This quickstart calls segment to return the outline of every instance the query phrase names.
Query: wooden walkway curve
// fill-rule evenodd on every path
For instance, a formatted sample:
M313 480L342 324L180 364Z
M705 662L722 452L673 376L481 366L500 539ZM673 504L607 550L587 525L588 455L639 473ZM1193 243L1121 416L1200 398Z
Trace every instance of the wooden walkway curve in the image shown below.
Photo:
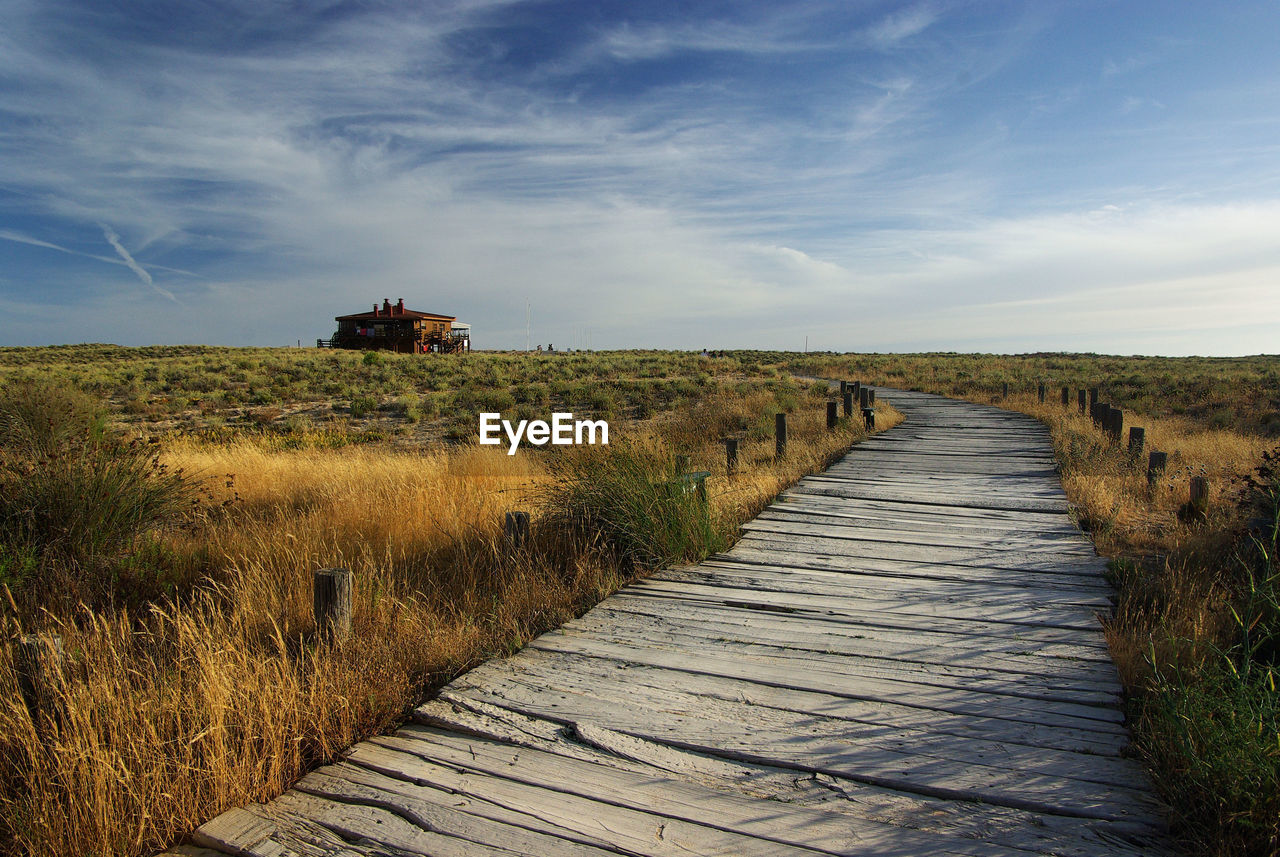
M1069 518L1045 428L1025 416L919 393L884 391L908 421L860 444L828 471L802 480L751 523L734 549L693 567L671 569L631 586L512 657L488 663L463 676L415 711L412 725L354 747L344 761L313 772L275 802L229 811L202 827L188 855L712 855L1147 855L1163 852L1162 817L1141 767L1122 753L1128 741L1118 702L1121 689L1095 614L1110 609L1102 562Z

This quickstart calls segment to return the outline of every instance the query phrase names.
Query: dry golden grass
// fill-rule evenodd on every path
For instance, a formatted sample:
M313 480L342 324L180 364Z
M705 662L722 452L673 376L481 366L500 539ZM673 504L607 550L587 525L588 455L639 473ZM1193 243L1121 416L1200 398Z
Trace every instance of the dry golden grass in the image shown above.
M208 583L138 612L84 609L67 615L4 613L5 635L60 633L68 657L48 708L58 716L34 723L21 700L10 648L0 654L0 821L11 840L0 854L73 855L147 854L175 843L201 822L232 806L268 799L351 743L393 726L422 694L484 658L515 650L532 636L581 612L625 581L592 543L554 542L546 553L510 558L500 535L503 512L517 507L540 514L553 456L474 448L416 453L363 447L281 451L246 442L217 447L176 439L165 451L169 464L204 475L216 505L198 530L163 534L165 551L210 566ZM708 486L713 514L728 530L750 517L784 486L819 468L863 434L856 426L828 433L816 391L793 417L788 458L774 461L770 412L768 437L757 427L744 431L738 473L726 475L716 427L762 411L763 396L728 396L687 422L629 428L638 440L690 456L690 468L713 471ZM354 570L354 628L346 644L331 647L317 641L312 615L311 571L341 565ZM881 428L901 418L882 404Z

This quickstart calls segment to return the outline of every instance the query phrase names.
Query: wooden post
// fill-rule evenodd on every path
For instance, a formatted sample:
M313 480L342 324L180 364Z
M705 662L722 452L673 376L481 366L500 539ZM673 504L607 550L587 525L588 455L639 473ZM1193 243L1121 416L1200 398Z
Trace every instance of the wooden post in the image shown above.
M1193 520L1204 520L1207 516L1209 505L1209 482L1207 478L1202 476L1191 477L1190 484L1189 509Z
M874 431L875 427L875 412L874 408L868 407L862 410L864 418L864 424L867 431Z
M867 387L862 387L860 390L860 398L859 403L861 408L864 409L870 406L870 398L871 390Z
M1149 455L1149 461L1147 475L1149 487L1154 487L1166 469L1167 463L1167 453L1153 450Z
M1087 391L1081 387L1078 391L1078 402L1079 412L1083 414L1087 413Z
M862 386L860 381L853 381L850 385L850 390L852 393L855 404L860 401L861 391Z
M1009 386L1008 382L1003 382L1002 387L1002 398L1007 399L1009 395Z
M15 643L14 662L19 687L23 700L38 731L43 732L45 721L42 712L50 718L56 718L55 692L61 683L64 653L61 635L24 635Z
M1046 398L1046 386L1043 382L1038 385L1038 399L1039 403L1044 403Z
M828 430L834 429L838 423L838 409L837 402L829 399L826 403L826 421Z
M868 389L868 402L869 406L874 407L876 402L876 391L873 387Z
M686 473L689 469L690 457L686 454L677 454L674 460L676 476Z
M843 398L848 390L848 381L844 379L839 380L840 388L840 397Z
M724 439L724 443L726 448L726 459L727 473L731 474L735 471L738 457L738 438L729 437Z
M1061 403L1063 407L1069 407L1070 403L1070 392L1068 386L1063 386L1061 392Z
M1128 451L1131 458L1136 459L1140 458L1143 452L1145 441L1145 429L1141 427L1130 427L1129 434Z
M1098 402L1099 392L1098 388L1089 388L1089 402L1091 406Z
M842 396L843 400L843 416L850 417L853 412L853 395L851 391L846 389Z
M1108 415L1107 428L1114 442L1118 444L1121 440L1123 436L1124 413L1122 409L1110 406Z
M352 621L352 572L342 567L316 570L313 575L313 601L314 615L318 633L322 640L341 643L349 635Z
M786 453L787 439L787 418L785 412L779 412L775 417L775 427L776 457L780 459L784 457Z
M528 541L530 530L530 514L525 511L510 511L505 514L504 527L504 536L511 550L518 551L523 548ZM683 473L687 466L688 456L677 456L678 473ZM679 458L684 460L685 468L679 468Z

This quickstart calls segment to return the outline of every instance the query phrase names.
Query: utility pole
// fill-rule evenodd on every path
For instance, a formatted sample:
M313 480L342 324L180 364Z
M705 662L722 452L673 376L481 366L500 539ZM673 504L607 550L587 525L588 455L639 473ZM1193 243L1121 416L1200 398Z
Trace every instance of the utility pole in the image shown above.
M526 302L526 352L529 352L531 347L531 306L528 296Z

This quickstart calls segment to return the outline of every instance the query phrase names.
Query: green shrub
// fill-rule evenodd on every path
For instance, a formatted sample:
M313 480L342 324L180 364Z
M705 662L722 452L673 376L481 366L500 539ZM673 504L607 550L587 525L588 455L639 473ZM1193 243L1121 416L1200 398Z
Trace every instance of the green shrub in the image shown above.
M101 405L74 389L46 382L20 381L0 388L0 530L6 576L30 579L31 563L38 560L42 572L55 568L88 578L105 570L132 547L143 534L189 507L193 499L193 484L182 474L169 471L146 444L121 438L104 430ZM87 583L100 586L104 581L85 579Z
M623 443L604 447L588 447L578 450L578 454L565 456L558 465L560 480L550 498L550 507L568 528L597 539L629 570L653 569L679 561L697 561L725 547L724 537L719 533L706 502L694 492L685 492L669 459L658 452Z

